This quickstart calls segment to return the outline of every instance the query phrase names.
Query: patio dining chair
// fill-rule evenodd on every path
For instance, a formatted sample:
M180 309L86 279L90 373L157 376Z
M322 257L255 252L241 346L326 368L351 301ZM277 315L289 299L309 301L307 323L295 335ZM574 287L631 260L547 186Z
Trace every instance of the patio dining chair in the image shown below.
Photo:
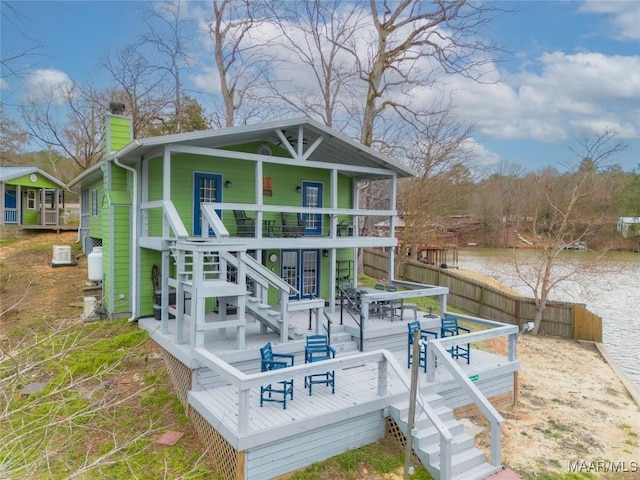
M433 331L426 330L422 330L419 321L412 321L407 323L408 329L407 356L407 367L410 368L413 360L413 343L415 330L420 330L420 338L424 340L424 344L420 346L418 364L426 374L427 368L427 344L430 334L434 339L438 339L438 333Z
M400 298L395 299L391 299L384 303L381 307L382 313L382 317L389 316L392 322L397 318L403 319L403 309L404 299ZM391 286L387 286L386 291L393 292L397 291L396 287Z
M294 381L292 379L279 382L275 385L271 384L260 387L260 408L266 402L275 402L283 404L283 409L286 409L287 395L293 400ZM261 358L261 371L265 372L289 367L294 365L294 355L290 354L279 354L273 353L271 343L269 342L260 348Z
M310 335L306 337L305 356L305 363L314 363L335 358L336 350L328 343L328 339L326 335ZM312 395L312 386L315 384L323 384L332 388L332 394L335 394L335 370L322 373L312 374L305 376L305 388L309 388L309 395Z
M384 307L389 304L388 300L379 301L373 302L369 305L369 314L378 316L380 318L384 318L385 312ZM384 291L386 290L386 286L380 283L376 283L374 287L375 290Z
M462 333L470 333L470 329L458 325L458 318L454 316L444 316L441 320L441 338L459 335ZM448 348L447 350L454 359L462 358L467 360L468 365L470 362L470 343L466 343L466 347L463 345L459 345Z

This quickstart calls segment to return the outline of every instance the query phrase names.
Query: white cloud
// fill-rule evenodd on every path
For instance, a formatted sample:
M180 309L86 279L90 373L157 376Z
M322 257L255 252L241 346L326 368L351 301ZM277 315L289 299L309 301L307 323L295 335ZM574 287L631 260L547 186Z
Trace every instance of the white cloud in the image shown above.
M0 90L3 90L8 88L9 87L9 83L4 78L0 78Z
M621 1L587 0L581 6L579 10L582 12L607 15L609 16L608 21L611 27L611 37L624 41L640 39L640 10L637 0Z
M530 139L547 143L556 143L587 133L601 133L604 126L616 130L622 138L637 138L640 131L640 117L637 110L640 105L640 56L608 56L598 53L582 53L570 55L560 52L546 53L538 58L535 67L539 67L540 73L527 72L506 77L504 81L489 85L483 85L460 78L451 86L455 91L455 103L465 119L476 124L479 131L490 137L504 139Z
M26 90L25 97L32 101L46 101L50 102L54 105L63 105L73 86L73 82L67 74L59 70L51 69L38 69L30 73L26 78L25 82Z
M463 147L470 155L474 160L475 167L485 167L497 164L500 162L500 157L495 153L490 151L483 145L479 143L473 138L469 138L464 143Z

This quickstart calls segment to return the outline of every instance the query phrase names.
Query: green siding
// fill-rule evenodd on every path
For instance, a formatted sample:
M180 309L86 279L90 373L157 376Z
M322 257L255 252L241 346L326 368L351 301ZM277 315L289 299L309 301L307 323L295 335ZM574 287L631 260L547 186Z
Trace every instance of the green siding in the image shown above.
M105 151L106 155L119 150L131 142L132 138L131 129L131 120L129 117L113 116L111 115L107 117L106 128L107 128L106 137L110 143Z
M193 233L194 172L220 174L223 182L232 181L232 187L222 187L222 201L228 203L255 203L255 162L233 159L184 154L174 154L171 163L171 199L188 232ZM329 171L305 167L270 164L264 164L263 176L272 178L272 196L263 198L264 205L288 205L296 207L301 206L302 196L296 189L304 181L320 182L324 184L323 195L323 206L329 207L331 195L330 185L331 175ZM161 158L154 158L149 163L149 185L148 189L149 201L162 199L163 170ZM339 189L338 208L350 208L352 204L352 181L350 177L338 174L338 183ZM149 234L155 236L161 235L162 216L160 210L151 210L149 217ZM237 230L232 212L228 211L223 214L223 222L233 236ZM280 223L279 214L265 213L263 219L273 219ZM323 235L329 235L329 222L323 221ZM255 152L254 144L250 144L244 151ZM249 217L254 217L256 213L248 211Z
M112 314L119 314L131 311L130 302L130 276L131 272L130 243L129 229L130 225L130 206L107 206L113 220L113 232L110 231L109 216L107 214L106 229L110 234L103 237L103 263L105 267L105 275L103 291L105 306L108 312ZM108 266L113 265L113 270ZM121 300L120 295L125 295Z
M129 172L122 168L112 164L111 167L111 173L110 190L117 191L124 191L128 190L128 174Z
M103 218L109 212L105 212L104 208L106 205L106 201L104 197L104 188L102 180L93 184L88 187L89 207L89 236L95 238L103 238L103 231L108 231L108 229L103 229ZM98 199L98 215L96 216L91 215L93 198L92 192L94 189L98 189L97 201Z
M8 185L19 185L23 187L41 188L52 189L60 189L61 187L43 176L36 172L37 181L33 182L29 179L31 174L18 177L9 181L5 182Z

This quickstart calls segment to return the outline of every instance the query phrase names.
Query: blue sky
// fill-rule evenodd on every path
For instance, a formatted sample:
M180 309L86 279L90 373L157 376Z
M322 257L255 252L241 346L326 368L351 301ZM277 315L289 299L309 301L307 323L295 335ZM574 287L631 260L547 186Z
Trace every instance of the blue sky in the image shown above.
M475 124L474 146L478 164L490 169L500 162L516 163L530 170L563 165L575 159L569 148L607 128L616 130L629 149L614 160L626 170L637 168L640 162L640 1L598 1L548 1L502 2L497 4L510 11L493 22L486 34L511 52L495 63L495 82L489 85L478 85L460 78L451 78L449 87L461 116ZM21 69L21 79L10 76L4 70L0 87L6 114L15 115L15 108L34 85L67 81L83 82L89 80L102 87L106 86L107 79L97 66L105 51L117 49L141 34L140 12L150 3L131 1L56 2L2 1L1 50L3 59L41 42L36 54L10 66ZM192 88L202 91L214 87L210 69L193 69L186 80ZM209 2L190 2L190 15L204 17L210 9ZM200 42L201 32L193 38Z

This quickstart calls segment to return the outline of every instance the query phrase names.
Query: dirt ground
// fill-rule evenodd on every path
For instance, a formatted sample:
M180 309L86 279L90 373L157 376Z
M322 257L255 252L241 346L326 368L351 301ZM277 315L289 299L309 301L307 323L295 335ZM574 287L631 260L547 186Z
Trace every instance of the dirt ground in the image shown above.
M635 403L614 371L593 344L541 335L523 334L517 340L517 358L521 363L519 374L519 397L515 407L499 410L505 420L502 462L522 475L527 474L534 478L542 472L566 473L578 464L579 471L592 473L599 477L615 479L640 479L640 407ZM482 447L490 448L488 429L483 418L474 418L474 422L487 428L475 438ZM461 270L459 272L472 278L509 290L494 280L473 272ZM506 342L493 344L492 349L506 353ZM610 473L617 468L618 472Z
M631 469L640 462L640 409L633 401L612 369L604 360L594 345L542 336L535 337L525 334L518 339L517 356L521 363L519 399L515 407L500 410L506 420L503 430L503 464L524 475L538 476L543 472L566 472L575 465L602 478L639 479L640 471L623 474L607 475L599 473L611 468L609 462ZM0 312L5 312L0 319L0 338L37 318L49 323L61 320L79 322L82 312L82 289L86 281L86 258L80 255L77 267L52 268L49 264L52 253L51 245L75 245L76 233L45 234L40 233L0 247ZM486 426L476 438L480 445L488 446L489 430ZM123 377L136 378L135 366L131 366L132 371L123 373ZM484 422L479 418L473 421L482 426ZM198 441L191 437L195 449ZM477 274L465 273L481 279ZM506 348L503 344L495 348ZM14 305L9 312L4 311Z

